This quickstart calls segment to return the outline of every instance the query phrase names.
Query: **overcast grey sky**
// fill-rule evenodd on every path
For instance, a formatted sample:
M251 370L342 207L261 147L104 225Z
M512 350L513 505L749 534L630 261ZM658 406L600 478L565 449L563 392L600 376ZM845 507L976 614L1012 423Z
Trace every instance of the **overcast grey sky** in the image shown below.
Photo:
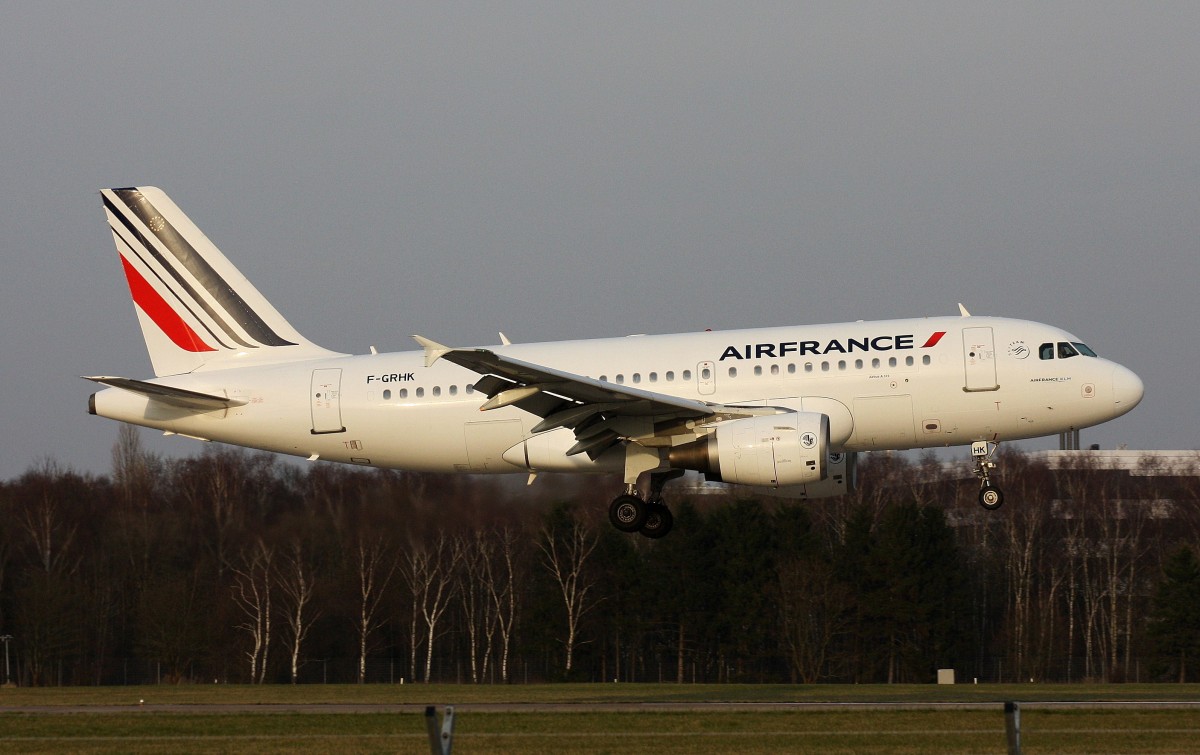
M160 185L302 332L325 347L355 352L412 348L411 332L460 345L495 343L498 328L523 341L948 314L964 301L973 313L1021 317L1059 325L1142 375L1147 398L1128 416L1082 434L1084 443L1141 448L1197 448L1196 383L1200 265L1200 3L481 3L7 3L0 7L0 128L4 173L0 196L4 296L0 300L4 431L0 436L0 478L11 478L47 457L84 471L107 472L117 425L86 414L87 374L152 374L96 190L105 186ZM144 433L151 451L197 453L198 443Z

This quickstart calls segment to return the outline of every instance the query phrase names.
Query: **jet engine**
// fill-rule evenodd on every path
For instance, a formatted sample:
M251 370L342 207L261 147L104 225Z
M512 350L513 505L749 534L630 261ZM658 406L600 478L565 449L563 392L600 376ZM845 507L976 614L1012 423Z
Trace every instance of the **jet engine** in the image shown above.
M854 492L857 488L857 454L853 452L834 452L828 454L827 467L827 478L811 484L773 488L769 487L752 487L753 493L774 497L807 500L837 496Z
M782 414L752 417L720 423L707 437L671 448L668 458L671 467L701 471L711 481L775 488L813 484L826 479L828 472L829 421L827 415L811 412L794 412Z

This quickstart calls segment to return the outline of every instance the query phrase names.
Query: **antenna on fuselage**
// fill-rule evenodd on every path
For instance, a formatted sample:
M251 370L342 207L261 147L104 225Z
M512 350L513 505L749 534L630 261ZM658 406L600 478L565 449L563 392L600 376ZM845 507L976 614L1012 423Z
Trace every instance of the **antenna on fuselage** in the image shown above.
M963 303L959 302L958 306L961 316L965 317L969 317L971 316L969 312Z

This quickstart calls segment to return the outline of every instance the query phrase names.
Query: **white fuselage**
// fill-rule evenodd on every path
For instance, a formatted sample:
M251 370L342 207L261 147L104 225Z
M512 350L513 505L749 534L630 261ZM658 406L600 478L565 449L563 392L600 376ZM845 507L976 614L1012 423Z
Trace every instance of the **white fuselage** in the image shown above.
M765 405L829 415L831 449L845 451L921 448L1038 437L1094 425L1124 414L1141 399L1142 384L1135 374L1118 364L1082 353L1059 358L1058 343L1078 344L1078 339L1057 328L1033 322L989 317L946 317L497 346L496 353L579 375L669 395L728 405ZM480 412L486 397L472 388L480 375L442 360L427 368L425 354L415 351L299 361L265 366L221 369L160 378L151 382L244 400L244 405L199 414L158 403L136 393L110 388L94 396L94 411L99 415L180 434L305 457L383 467L442 472L620 471L624 453L565 456L575 437L565 427L534 436L530 430L541 419L513 406ZM1055 345L1052 359L1039 352L1043 344Z

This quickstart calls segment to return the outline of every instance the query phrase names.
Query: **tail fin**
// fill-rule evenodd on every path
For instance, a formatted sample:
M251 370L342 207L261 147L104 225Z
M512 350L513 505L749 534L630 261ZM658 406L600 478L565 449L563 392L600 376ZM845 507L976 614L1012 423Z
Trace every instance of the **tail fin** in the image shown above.
M336 355L304 339L161 190L150 186L101 190L105 208L156 376L245 365L288 361Z

